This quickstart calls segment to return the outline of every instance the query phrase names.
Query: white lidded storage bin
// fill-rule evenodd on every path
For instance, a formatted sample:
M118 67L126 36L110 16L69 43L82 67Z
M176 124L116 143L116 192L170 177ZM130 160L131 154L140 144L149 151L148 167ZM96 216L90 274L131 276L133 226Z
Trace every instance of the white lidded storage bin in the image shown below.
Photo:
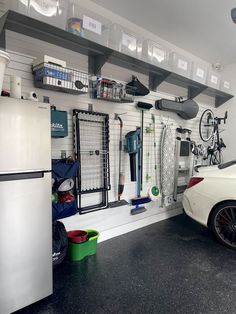
M158 66L162 68L167 69L169 68L169 64L170 50L162 45L159 44L151 40L147 39L148 40L144 40L143 44L142 53L142 59L147 62L154 65Z
M220 88L220 84L221 76L218 72L211 70L209 70L208 75L207 81L207 85L215 89L219 89Z
M108 46L108 42L110 29L112 24L110 20L102 16L83 7L78 4L79 1L74 0L70 0L68 3L67 25L66 27L67 31L95 42L100 44L104 46Z
M41 21L62 29L66 29L65 28L67 13L67 0L9 0L9 9L16 11L20 13Z
M184 56L174 52L171 53L170 62L172 71L187 78L190 78L191 75L192 61L188 58Z
M191 75L192 80L196 81L202 84L206 84L207 79L208 67L203 63L201 63L197 61L194 61L192 67L192 77Z
M221 90L228 93L231 91L231 84L229 80L224 78L225 77L222 77L220 85L220 90Z
M125 28L118 24L114 23L112 26L109 39L109 47L113 49L121 52L130 56L141 59L142 55L142 38L133 32Z

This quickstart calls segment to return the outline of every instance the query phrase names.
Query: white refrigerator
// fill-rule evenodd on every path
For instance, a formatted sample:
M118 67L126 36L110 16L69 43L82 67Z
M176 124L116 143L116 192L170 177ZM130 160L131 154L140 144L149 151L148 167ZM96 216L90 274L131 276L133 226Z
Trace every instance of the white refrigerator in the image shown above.
M47 296L52 294L52 230L51 207L51 143L50 108L48 104L4 97L0 97L0 314L7 314L31 304Z

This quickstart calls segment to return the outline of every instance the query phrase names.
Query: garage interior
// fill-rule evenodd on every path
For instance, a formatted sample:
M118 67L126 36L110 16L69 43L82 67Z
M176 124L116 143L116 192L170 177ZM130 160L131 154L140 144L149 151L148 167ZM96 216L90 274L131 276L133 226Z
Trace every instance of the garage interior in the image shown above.
M230 0L216 3L212 0L143 1L85 0L0 0L0 86L2 93L0 99L0 196L3 202L0 217L0 246L2 253L0 263L0 314L21 313L234 313L235 297L234 287L236 236L236 169L234 140L236 47L236 5Z

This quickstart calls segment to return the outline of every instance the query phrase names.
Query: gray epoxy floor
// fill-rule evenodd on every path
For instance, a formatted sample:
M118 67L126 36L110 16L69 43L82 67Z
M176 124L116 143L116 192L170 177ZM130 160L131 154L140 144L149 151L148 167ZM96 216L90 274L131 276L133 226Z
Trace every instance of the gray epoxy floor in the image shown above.
M50 313L87 313L91 314L110 313L133 313L180 314L236 313L236 252L226 248L215 242L207 229L191 220L186 215L180 215L99 244L97 255L90 257L82 262L74 263L67 261L54 272L54 295L45 299L18 312L18 314Z

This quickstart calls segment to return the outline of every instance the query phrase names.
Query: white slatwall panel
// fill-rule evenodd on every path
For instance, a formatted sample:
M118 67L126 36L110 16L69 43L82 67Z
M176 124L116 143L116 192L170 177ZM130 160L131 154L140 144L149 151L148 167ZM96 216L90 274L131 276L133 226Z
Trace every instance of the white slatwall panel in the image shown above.
M83 70L87 70L87 58L84 56L63 48L59 48L50 44L25 36L8 31L7 34L7 47L11 57L11 61L7 70L4 83L4 88L9 90L9 85L10 75L18 75L22 77L22 95L35 89L40 99L45 95L50 97L51 104L56 105L58 109L68 111L69 123L69 137L62 139L52 139L52 158L60 158L61 150L66 150L68 156L73 152L72 139L72 110L77 108L80 109L87 109L89 103L93 103L95 111L108 113L110 117L110 155L111 177L112 188L109 194L109 202L116 199L118 177L119 123L113 119L115 113L125 113L122 117L124 124L124 135L138 126L140 126L141 118L140 112L136 109L135 104L119 104L89 99L87 95L76 96L63 93L34 88L33 83L33 77L31 71L31 64L36 57L41 57L45 54L66 60L68 66ZM145 213L135 216L130 216L130 206L119 207L112 209L108 209L85 215L76 215L63 220L67 229L82 228L95 228L103 232L103 239L131 230L167 217L170 214L164 214L171 209L160 208L158 203L146 204L148 209ZM161 120L170 122L174 131L177 126L187 127L193 130L191 138L199 142L198 129L199 117L203 110L211 104L212 99L207 97L203 97L199 99L201 103L198 117L190 121L186 121L178 117L175 113L163 112L153 109L145 114L145 127L151 122L151 113L155 114L156 118L156 129L158 148L160 148L160 137L162 129ZM155 100L162 98L168 98L173 99L174 94L180 96L186 96L186 90L172 86L163 83L158 92L152 92L146 97L136 99L154 104ZM125 69L107 63L102 70L103 75L126 81L130 80L132 73ZM135 196L135 184L130 182L129 163L129 158L127 154L123 153L123 169L126 179L123 197L128 200ZM144 84L148 84L148 78L143 75L137 75ZM144 156L146 155L147 143L147 139L144 140ZM172 207L172 214L176 213L175 208L182 206L178 204ZM144 192L151 185L146 183L144 179ZM158 174L160 171L160 159L158 154ZM87 203L91 202L91 195L86 200ZM146 175L146 164L144 167L144 178ZM154 154L151 159L154 168Z

